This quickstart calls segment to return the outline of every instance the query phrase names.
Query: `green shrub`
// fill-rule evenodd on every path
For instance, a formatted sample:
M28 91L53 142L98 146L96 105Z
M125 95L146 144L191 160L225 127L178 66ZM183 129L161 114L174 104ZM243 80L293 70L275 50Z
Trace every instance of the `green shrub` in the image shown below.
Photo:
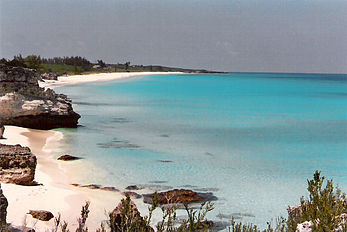
M346 224L342 224L340 217L342 213L347 213L347 202L346 197L339 188L335 188L332 180L327 180L324 188L325 176L321 177L321 173L316 170L312 180L308 180L308 189L309 195L307 199L301 197L301 204L292 210L288 212L288 219L280 217L275 221L274 225L267 223L268 227L262 231L255 225L250 224L236 223L233 219L227 231L231 232L295 232L298 224L308 221L312 221L314 225L313 232L332 232L340 226L343 232L347 232ZM176 213L178 208L178 204L171 204L163 206L159 204L156 194L153 199L153 203L149 208L149 214L142 219L138 211L134 211L134 205L129 196L122 200L122 209L119 217L116 219L114 214L110 213L107 225L102 224L96 232L104 232L108 231L115 232L150 232L155 230L150 227L153 213L156 209L160 208L162 213L162 220L156 224L156 231L161 232L198 232L215 231L211 222L206 220L207 213L213 210L213 204L204 202L198 210L191 209L188 204L184 205L187 215L187 219L179 221ZM87 232L86 223L89 211L89 202L84 206L82 207L81 216L79 220L79 225L76 232ZM62 223L59 215L55 220L55 227L51 232L69 232L67 222Z

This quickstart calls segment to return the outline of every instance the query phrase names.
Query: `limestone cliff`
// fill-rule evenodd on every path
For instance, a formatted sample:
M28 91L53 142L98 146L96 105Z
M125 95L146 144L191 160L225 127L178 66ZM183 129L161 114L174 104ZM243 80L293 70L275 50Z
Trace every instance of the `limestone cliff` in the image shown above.
M36 156L33 155L28 147L23 147L19 145L8 145L0 144L0 182L9 183L19 184L24 185L29 185L33 184L35 173L36 165L37 163Z
M13 125L37 129L50 129L62 127L77 127L78 120L81 116L74 112L72 107L71 100L62 94L56 94L53 90L49 89L40 88L37 81L40 80L40 76L38 72L34 70L16 67L8 67L0 64L0 123L7 125Z

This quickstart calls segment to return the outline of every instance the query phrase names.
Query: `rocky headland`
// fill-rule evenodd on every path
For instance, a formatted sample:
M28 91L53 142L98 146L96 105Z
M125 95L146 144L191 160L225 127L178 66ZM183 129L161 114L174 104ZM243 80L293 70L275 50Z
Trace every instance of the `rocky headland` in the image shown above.
M40 74L35 70L17 67L9 67L4 65L0 65L0 124L18 126L36 129L49 129L65 127L77 127L78 121L80 115L73 111L71 100L66 97L68 96L61 94L57 94L52 90L39 87L38 81L41 80Z

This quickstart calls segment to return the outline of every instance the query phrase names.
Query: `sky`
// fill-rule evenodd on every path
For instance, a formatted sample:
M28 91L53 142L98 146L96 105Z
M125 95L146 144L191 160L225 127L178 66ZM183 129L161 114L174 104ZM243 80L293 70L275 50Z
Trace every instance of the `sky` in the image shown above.
M122 63L129 61L133 64L153 64L189 68L201 68L211 70L241 72L286 72L309 73L347 73L347 0L55 0L0 0L0 57L11 58L19 53L24 56L34 54L44 57L65 56L83 56L95 63L98 58L108 63Z

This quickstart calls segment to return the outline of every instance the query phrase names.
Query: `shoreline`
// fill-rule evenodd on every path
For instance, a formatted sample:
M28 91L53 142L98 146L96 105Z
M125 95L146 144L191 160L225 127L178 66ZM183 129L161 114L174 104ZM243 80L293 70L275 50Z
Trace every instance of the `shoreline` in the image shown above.
M69 230L74 230L77 226L77 220L80 215L81 208L85 205L87 200L91 203L89 208L90 212L87 222L88 229L94 231L100 227L100 223L106 220L109 212L113 210L124 197L121 192L106 191L98 189L83 188L72 186L71 177L75 175L83 175L80 169L84 167L81 161L60 161L56 160L57 154L63 154L59 147L59 143L63 138L63 133L52 130L41 130L31 129L13 126L5 126L4 139L0 140L0 143L12 145L19 144L30 148L32 152L37 158L37 166L35 172L35 180L42 185L34 186L26 186L1 183L2 189L9 202L7 220L12 226L19 228L22 226L33 228L37 231L43 231L50 230L54 225L53 219L47 222L37 220L28 215L29 210L49 210L56 218L60 213L62 221L67 221ZM135 73L106 73L58 77L58 81L52 80L45 80L45 82L39 82L40 87L50 88L94 82L102 82L129 78L137 76L157 75L184 74L179 72L137 72ZM136 198L134 202L139 202Z
M59 75L58 80L49 80L39 81L40 88L41 87L48 88L63 87L61 86L72 85L95 82L105 82L114 80L118 80L125 79L137 76L160 75L185 74L182 72L116 72L112 73L104 73L92 74L80 75L64 76L60 76Z
M2 144L19 144L30 147L31 151L37 158L37 165L35 173L35 180L42 185L34 186L25 186L1 183L2 189L9 202L7 221L13 226L18 227L25 226L33 228L37 231L44 231L52 229L54 224L53 218L47 222L37 220L28 215L29 210L47 210L51 212L57 217L61 213L62 221L66 221L69 225L70 230L76 228L77 224L77 219L80 214L81 208L87 201L91 202L90 207L90 212L87 224L89 229L93 231L100 227L100 223L107 219L105 212L109 212L113 210L124 196L119 192L113 192L83 188L78 188L71 185L69 177L74 173L68 167L70 163L62 163L65 161L58 161L54 159L54 155L57 154L57 144L62 137L61 132L36 130L12 126L6 126L4 137L7 139L0 141Z

